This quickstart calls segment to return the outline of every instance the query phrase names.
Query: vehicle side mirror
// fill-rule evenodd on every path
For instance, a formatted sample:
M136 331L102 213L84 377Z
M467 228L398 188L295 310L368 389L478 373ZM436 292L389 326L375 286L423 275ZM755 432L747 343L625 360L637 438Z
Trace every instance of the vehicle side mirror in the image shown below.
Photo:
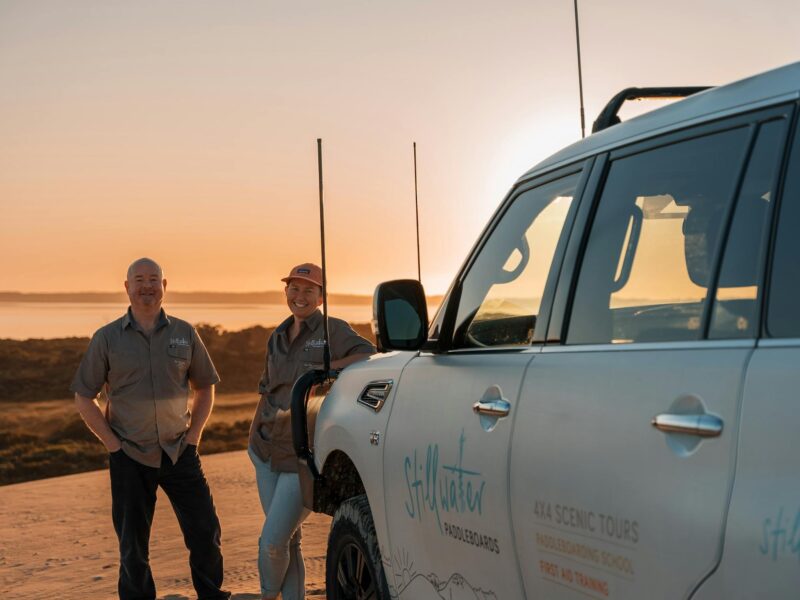
M428 327L427 304L423 287L418 280L395 280L379 284L375 291L373 301L373 330L375 334L379 351L400 350L419 350L426 341Z

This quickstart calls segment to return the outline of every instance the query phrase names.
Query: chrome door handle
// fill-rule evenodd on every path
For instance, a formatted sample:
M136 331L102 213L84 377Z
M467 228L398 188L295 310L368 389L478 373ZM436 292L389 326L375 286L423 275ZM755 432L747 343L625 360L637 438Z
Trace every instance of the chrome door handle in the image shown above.
M716 416L711 414L672 414L666 413L658 415L652 419L651 424L661 431L668 433L680 433L699 436L700 437L717 437L722 434L723 426L723 420Z
M501 399L496 399L492 400L483 400L473 403L473 411L477 414L500 418L506 416L509 414L511 406L508 401Z

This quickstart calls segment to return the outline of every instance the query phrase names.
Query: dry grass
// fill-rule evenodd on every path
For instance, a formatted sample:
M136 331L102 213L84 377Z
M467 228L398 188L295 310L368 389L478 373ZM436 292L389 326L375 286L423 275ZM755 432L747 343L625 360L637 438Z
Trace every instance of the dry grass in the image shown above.
M0 420L0 485L45 478L103 468L107 465L107 454L102 445L84 425L72 400L30 401L3 402ZM256 394L225 394L217 396L214 410L205 431L202 443L202 453L209 454L246 448L250 422L258 398Z

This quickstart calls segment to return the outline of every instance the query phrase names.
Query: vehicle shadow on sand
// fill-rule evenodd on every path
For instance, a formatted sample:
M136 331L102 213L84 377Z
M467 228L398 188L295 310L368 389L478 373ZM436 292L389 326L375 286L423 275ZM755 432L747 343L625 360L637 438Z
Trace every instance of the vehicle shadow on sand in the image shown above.
M260 594L254 593L235 593L231 596L231 600L260 600ZM180 594L169 594L160 598L160 600L194 600L191 597ZM310 590L306 592L306 596L325 596L325 590Z
M260 600L261 597L260 594L254 593L235 593L231 596L231 600ZM194 600L190 597L182 594L169 594L164 596L159 600Z

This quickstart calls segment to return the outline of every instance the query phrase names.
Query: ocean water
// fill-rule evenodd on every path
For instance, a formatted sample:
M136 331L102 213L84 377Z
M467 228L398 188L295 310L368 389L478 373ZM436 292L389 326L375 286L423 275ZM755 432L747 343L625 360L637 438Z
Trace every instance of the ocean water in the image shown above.
M89 337L100 327L122 316L127 308L127 304L105 303L13 302L0 302L0 338L23 339L36 338ZM167 313L195 324L206 323L222 326L225 330L234 331L257 325L268 327L277 325L290 314L285 304L192 304L164 304ZM371 319L371 305L329 304L329 314L353 323L368 323Z

